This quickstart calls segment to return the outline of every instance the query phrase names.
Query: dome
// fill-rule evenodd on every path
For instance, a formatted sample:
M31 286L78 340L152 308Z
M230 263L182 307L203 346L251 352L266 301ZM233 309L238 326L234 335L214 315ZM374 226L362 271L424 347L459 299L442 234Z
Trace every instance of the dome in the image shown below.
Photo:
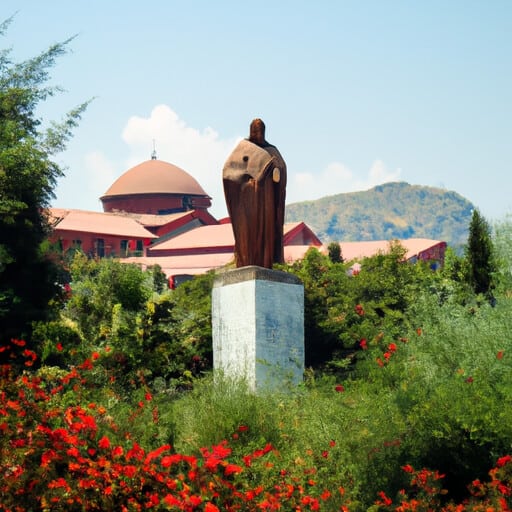
M113 196L141 195L150 194L174 194L198 196L207 196L207 194L195 179L184 170L172 164L159 160L154 159L142 163L128 170L116 180L101 198L103 200Z

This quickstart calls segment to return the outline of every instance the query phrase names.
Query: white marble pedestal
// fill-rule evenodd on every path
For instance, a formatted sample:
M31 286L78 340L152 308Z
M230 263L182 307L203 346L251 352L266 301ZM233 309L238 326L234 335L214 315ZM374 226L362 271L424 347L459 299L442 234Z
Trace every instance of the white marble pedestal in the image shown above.
M303 285L297 277L291 274L255 266L250 266L219 273L215 280L212 295L212 325L214 370L220 370L226 377L245 379L252 390L266 389L284 390L303 381L304 365L304 292Z

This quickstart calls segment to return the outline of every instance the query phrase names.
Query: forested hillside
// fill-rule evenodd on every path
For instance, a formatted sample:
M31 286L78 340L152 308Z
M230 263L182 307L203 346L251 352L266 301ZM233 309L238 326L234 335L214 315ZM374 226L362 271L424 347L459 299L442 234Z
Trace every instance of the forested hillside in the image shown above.
M323 241L361 241L390 239L427 238L443 240L453 246L460 246L466 242L468 234L468 227L474 205L456 192L425 186L413 185L403 182L395 182L383 184L366 191L339 194L312 201L301 202L287 205L286 216L287 222L304 221L316 232Z

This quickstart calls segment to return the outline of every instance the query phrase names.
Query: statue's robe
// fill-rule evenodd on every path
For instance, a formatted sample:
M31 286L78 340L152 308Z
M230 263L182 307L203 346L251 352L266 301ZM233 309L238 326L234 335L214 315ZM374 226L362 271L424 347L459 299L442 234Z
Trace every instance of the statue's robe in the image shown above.
M267 268L272 268L273 263L284 263L283 242L283 231L285 207L286 181L286 165L277 148L269 144L260 146L248 140L242 140L228 158L223 169L223 182L227 208L231 219L235 240L235 262L237 267L255 265ZM278 175L279 181L274 181Z

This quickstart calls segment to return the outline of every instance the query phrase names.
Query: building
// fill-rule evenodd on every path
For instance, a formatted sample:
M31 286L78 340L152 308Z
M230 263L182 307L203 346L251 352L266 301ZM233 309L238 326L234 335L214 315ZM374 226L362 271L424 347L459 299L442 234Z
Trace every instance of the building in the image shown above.
M405 239L399 241L406 251L405 260L413 263L419 260L443 263L447 244L446 242L429 239L417 238ZM340 242L341 251L344 261L348 261L359 260L365 257L370 257L380 252L385 253L389 251L389 241L384 241L349 242Z
M165 240L158 240L151 244L144 257L135 257L127 258L123 261L141 264L144 268L153 265L158 264L169 278L177 279L181 276L188 276L205 273L210 270L232 264L234 260L234 238L231 224L227 219L216 225L205 225ZM285 261L290 263L303 258L307 250L311 247L321 248L322 242L304 222L284 224L284 251Z
M50 212L53 229L51 240L64 252L70 249L80 249L91 257L117 257L128 263L136 263L144 267L158 264L173 284L184 278L231 264L234 258L234 236L229 219L216 220L208 211L212 200L196 180L184 170L172 164L153 158L128 170L116 180L101 198L105 212L53 208ZM290 263L302 259L309 248L314 247L327 254L327 248L304 221L284 225L284 249L285 261ZM443 263L446 243L434 240L420 239L400 240L407 251L406 260L413 261L420 259L432 261L437 265ZM356 261L364 257L388 251L389 241L370 242L341 242L341 248L344 261Z
M151 160L146 161L128 170L116 180L101 198L104 211L109 212L121 211L135 213L164 215L192 210L207 210L211 205L211 199L193 177L182 169L172 164L157 159L155 155Z

